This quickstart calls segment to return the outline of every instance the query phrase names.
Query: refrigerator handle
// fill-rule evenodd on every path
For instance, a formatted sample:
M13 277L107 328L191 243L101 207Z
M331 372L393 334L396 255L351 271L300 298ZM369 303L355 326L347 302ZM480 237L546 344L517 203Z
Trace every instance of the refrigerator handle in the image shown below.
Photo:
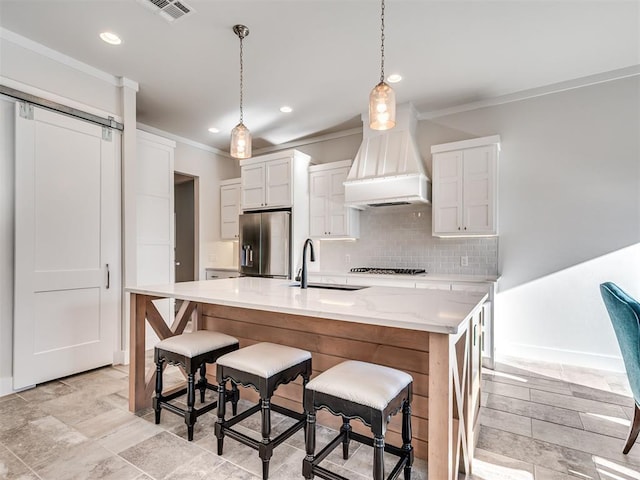
M241 263L240 267L241 266L246 267L251 267L253 263L253 251L251 245L247 244L246 244L242 246Z

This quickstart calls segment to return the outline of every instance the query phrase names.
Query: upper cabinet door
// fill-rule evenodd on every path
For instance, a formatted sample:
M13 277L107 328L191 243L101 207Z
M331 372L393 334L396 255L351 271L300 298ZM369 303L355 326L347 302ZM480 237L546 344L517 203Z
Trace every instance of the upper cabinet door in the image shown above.
M343 183L347 178L351 161L347 160L338 162L323 164L310 167L309 179L310 183L309 214L310 225L309 236L316 238L357 238L359 234L359 210L345 206L345 191Z
M495 148L490 146L469 149L464 152L464 194L463 229L475 233L496 234L494 212L495 198Z
M330 186L330 190L328 198L328 219L330 236L345 236L350 234L348 222L348 212L353 211L352 209L345 207L345 189L343 183L347 179L349 168L341 168L330 172L328 180Z
M329 229L327 218L327 213L330 191L330 180L327 172L314 172L309 175L310 194L309 211L309 220L310 236L315 237L322 237L326 235Z
M462 152L455 151L438 154L433 156L433 208L433 227L434 233L458 234L462 227L463 178Z
M220 187L220 206L221 210L220 214L221 222L221 239L226 240L234 240L239 238L239 223L241 186L239 178L235 183L230 181Z
M270 208L275 207L288 207L292 205L291 163L291 158L282 158L284 159L272 160L265 163L266 173L266 189L265 200L266 206Z
M497 234L497 164L499 148L499 136L483 138L432 147L433 160L433 236L485 236Z
M255 163L241 167L241 192L242 202L241 200L242 209L257 209L265 207L265 163Z

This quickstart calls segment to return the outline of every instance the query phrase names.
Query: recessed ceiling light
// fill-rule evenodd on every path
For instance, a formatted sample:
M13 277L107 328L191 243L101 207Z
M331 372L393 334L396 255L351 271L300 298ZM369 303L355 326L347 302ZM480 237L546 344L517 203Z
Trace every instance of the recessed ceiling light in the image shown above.
M290 113L294 110L290 107L288 106L283 106L279 108L282 113Z
M214 133L219 133L220 130L218 128L212 127L208 129L209 132Z
M393 75L389 75L387 79L389 83L397 83L401 81L402 80L402 76L398 74L391 74Z
M103 32L98 36L104 41L112 45L119 45L123 42L122 41L119 37L119 36L111 32Z

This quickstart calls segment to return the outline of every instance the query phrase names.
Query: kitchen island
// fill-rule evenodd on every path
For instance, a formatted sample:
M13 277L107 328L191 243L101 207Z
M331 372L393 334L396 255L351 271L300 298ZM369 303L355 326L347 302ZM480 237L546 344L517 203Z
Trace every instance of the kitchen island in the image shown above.
M458 470L470 473L478 424L477 420L480 401L480 374L481 364L480 335L482 307L487 295L471 292L448 292L388 287L372 287L347 291L333 289L311 288L304 290L295 287L287 280L244 277L224 280L190 282L126 289L131 294L130 377L129 407L134 412L149 406L153 391L155 370L145 365L145 331L147 322L161 339L182 333L192 317L196 329L214 329L237 337L242 347L265 340L312 351L314 376L347 358L376 363L407 371L414 377L414 398L412 404L413 444L416 456L427 459L430 478L454 480ZM274 400L289 408L302 409L300 384L281 385ZM175 320L165 321L154 302L171 297L180 301ZM386 438L389 443L400 444L400 421L393 417ZM334 416L318 415L318 422L336 427ZM255 399L255 392L243 389L243 398ZM354 427L367 434L367 428L354 421Z

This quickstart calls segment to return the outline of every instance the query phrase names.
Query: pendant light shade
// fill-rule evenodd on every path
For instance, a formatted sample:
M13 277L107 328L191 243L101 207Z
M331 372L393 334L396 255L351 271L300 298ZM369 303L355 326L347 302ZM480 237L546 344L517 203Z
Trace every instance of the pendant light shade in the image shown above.
M252 154L252 139L250 131L243 123L240 123L234 127L231 133L231 140L230 153L233 158L243 159L250 158Z
M374 87L370 94L369 103L369 110L370 128L374 130L387 130L393 128L396 123L395 119L396 115L396 103L394 90L385 82L381 82Z
M233 129L231 133L230 150L231 157L241 159L250 158L252 154L252 139L250 131L243 123L243 39L249 35L249 29L243 25L235 25L233 28L234 33L239 37L240 41L240 121Z
M387 130L393 128L396 123L396 108L395 93L391 87L384 81L384 43L385 37L384 33L385 5L384 0L381 0L381 66L380 81L370 93L369 102L369 125L372 130Z

